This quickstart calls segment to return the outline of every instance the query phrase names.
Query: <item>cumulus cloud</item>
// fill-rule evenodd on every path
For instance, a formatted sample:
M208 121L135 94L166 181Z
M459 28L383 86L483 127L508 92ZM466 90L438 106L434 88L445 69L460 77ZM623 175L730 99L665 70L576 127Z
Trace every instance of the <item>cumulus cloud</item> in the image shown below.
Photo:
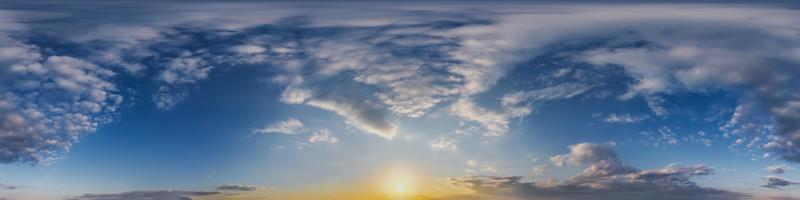
M800 185L800 183L794 181L788 180L782 177L777 176L773 176L769 175L771 176L766 176L762 178L767 182L761 187L764 187L774 189L778 189L784 187L795 185Z
M262 128L252 131L255 133L260 133L264 134L269 133L273 133L291 135L296 135L304 133L308 130L301 121L295 118L290 118L285 120L276 122L269 124Z
M603 144L585 143L575 144L570 146L570 153L554 156L550 158L554 165L559 167L569 165L567 164L578 165L589 165L584 171L583 176L588 177L596 177L631 173L639 170L637 170L629 166L624 165L617 157L615 152L613 150L616 144L614 143Z
M620 161L613 150L614 144L603 144L582 143L570 146L570 153L556 156L551 158L555 166L576 165L586 165L585 171L562 182L552 181L543 183L523 182L519 176L504 177L496 176L471 176L448 179L451 184L468 188L480 193L503 196L510 196L522 198L549 199L745 199L748 195L727 191L701 187L691 180L695 177L706 176L713 173L712 169L702 165L684 167L676 165L670 165L663 168L650 170L640 170L624 164Z
M205 196L221 194L218 192L194 191L177 191L165 190L163 191L134 191L121 193L111 194L87 194L67 199L70 200L137 200L146 199L169 200L190 200L194 197L198 197Z

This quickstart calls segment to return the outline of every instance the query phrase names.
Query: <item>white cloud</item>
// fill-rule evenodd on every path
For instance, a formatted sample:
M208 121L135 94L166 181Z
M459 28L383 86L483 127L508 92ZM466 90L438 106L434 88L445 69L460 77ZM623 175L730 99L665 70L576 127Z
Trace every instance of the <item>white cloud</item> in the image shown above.
M429 142L430 148L434 150L454 150L452 151L458 150L457 140L452 138L444 137L440 137L440 138L430 141Z
M533 173L533 175L539 175L543 174L546 169L547 171L547 169L549 165L547 164L542 164L534 166L532 171Z
M782 174L788 170L791 170L795 169L786 165L772 165L774 166L769 166L764 169L765 170L771 173L776 174Z
M206 61L200 58L190 57L182 57L173 59L160 74L160 80L161 80L169 84L179 84L194 83L200 80L203 80L207 78L212 66L208 66Z
M603 121L609 123L626 123L624 124L635 123L644 120L648 118L649 117L645 115L635 116L637 115L623 114L618 114L612 113L607 116Z
M285 103L292 104L299 104L303 103L312 96L310 90L293 88L292 86L288 86L282 93L280 99L280 101Z
M263 133L261 134L273 133L291 135L296 135L301 134L307 131L307 129L301 121L294 118L290 118L285 120L276 122L269 124L262 128L252 131L255 133Z
M387 139L392 139L396 134L396 126L391 122L386 119L386 116L380 108L372 103L368 102L360 102L352 97L336 97L332 99L316 99L308 101L308 105L336 112L338 114L346 118L349 124L354 126L363 131L374 134Z
M509 128L509 124L511 119L523 117L528 115L533 112L532 103L572 98L588 91L592 87L581 84L566 83L553 86L532 90L512 93L504 95L501 99L502 110L498 111L491 110L481 107L468 98L462 98L451 105L450 112L454 115L467 120L478 122L488 131L487 135L497 136L505 134Z
M168 62L160 73L158 79L162 84L153 96L153 100L157 107L162 110L167 110L171 108L188 97L189 93L180 87L182 86L191 85L207 78L213 66L210 66L208 62L201 58L196 57L192 57L191 53L187 52L183 52L181 57L175 58Z
M248 44L249 45L241 45L232 47L231 50L237 53L244 54L255 54L264 53L267 49L261 46Z
M47 164L63 159L64 155L82 134L92 133L101 125L112 121L112 117L122 100L115 85L108 80L116 73L83 60L66 56L51 56L41 60L33 47L28 46L25 54L30 56L16 58L10 61L10 66L0 72L0 77L13 76L13 79L3 79L0 88L0 143L0 162L27 162L39 164ZM12 46L7 48L21 48Z
M460 99L452 105L451 104L450 112L457 116L471 121L475 121L479 123L486 129L489 131L488 135L499 135L507 132L508 128L508 117L505 113L501 113L485 109L478 106L472 101L467 99Z
M311 143L325 142L326 143L337 143L339 139L331 134L329 130L324 129L322 129L317 131L307 140Z
M170 19L159 12L148 13L157 16L133 21L126 25L95 26L85 38L76 41L110 42L110 47L91 53L89 60L120 66L131 72L152 68L141 63L130 63L137 58L152 58L158 63L156 90L152 97L159 109L167 109L186 99L196 83L207 78L216 64L263 63L274 65L278 77L307 77L310 81L294 78L281 83L286 86L280 100L285 103L311 106L334 112L359 130L386 138L395 137L398 126L394 117L424 117L442 103L455 116L481 124L492 136L508 132L510 121L531 114L535 102L570 98L587 92L595 87L577 83L550 85L538 90L512 92L503 96L498 109L472 101L493 87L517 63L549 52L549 45L603 40L602 46L582 46L588 50L573 55L570 59L598 65L617 65L634 80L621 99L643 97L656 115L667 115L664 99L659 96L675 94L679 91L702 92L719 89L744 91L740 104L774 118L774 122L757 121L761 128L750 128L740 114L751 115L758 112L737 112L724 130L741 136L753 131L766 133L773 137L762 137L760 147L788 160L800 160L797 135L800 105L795 83L796 71L791 66L798 64L797 14L791 10L757 7L753 8L673 5L645 6L549 6L491 7L483 9L499 12L524 11L501 15L485 15L476 12L474 19L428 16L407 16L400 12L363 12L342 16L337 12L310 12L314 19L293 21L283 18L296 13L259 4L257 9L241 5L219 8L205 4L176 8L180 13L170 13ZM228 39L235 32L236 41L247 41L249 45L208 47L198 43L188 46L203 46L176 57L155 56L141 46L168 36L178 39L147 47L189 48L185 43L197 42L173 27L189 23L199 28L210 27L228 30L208 35L208 39ZM0 39L0 64L35 75L48 74L50 69L41 66L44 59L35 46L24 44L2 35ZM65 71L74 74L45 83L32 80L14 81L15 88L48 88L75 95L86 93L78 75ZM0 106L11 111L3 113L9 127L29 121L16 108L23 97L16 94L5 94ZM262 32L240 29L264 24L283 26L304 25L304 31L326 34L309 34L299 38L277 31ZM116 107L96 102L79 102L74 105L92 114ZM19 20L2 17L3 29L17 26ZM85 95L100 98L112 96L106 91ZM453 27L438 25L440 18L455 23ZM558 78L573 72L564 69L552 74ZM321 24L341 26L339 31L330 31ZM106 24L114 21L91 19L91 23ZM380 19L364 20L357 16L372 16ZM71 117L76 119L93 118L84 115ZM114 75L101 75L103 80ZM343 91L355 94L336 94ZM1 78L11 77L4 73Z

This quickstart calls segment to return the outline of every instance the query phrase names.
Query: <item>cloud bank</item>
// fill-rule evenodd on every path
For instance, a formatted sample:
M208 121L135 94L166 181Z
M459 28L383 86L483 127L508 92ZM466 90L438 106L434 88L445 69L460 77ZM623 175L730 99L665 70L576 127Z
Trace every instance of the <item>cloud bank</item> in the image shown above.
M553 180L545 183L523 182L520 176L503 177L499 176L469 176L448 179L451 184L468 188L483 194L516 197L524 199L683 199L748 199L749 195L740 193L698 186L692 179L698 177L707 176L713 174L713 169L703 165L687 166L670 165L659 169L642 170L626 165L620 161L613 149L614 144L581 143L570 146L570 153L552 157L551 160L555 166L577 165L586 166L583 172L561 182Z
M174 191L166 190L164 191L135 191L113 194L87 194L72 198L66 200L140 200L144 199L161 200L190 200L194 197L206 196L211 195L216 195L220 192L189 191Z

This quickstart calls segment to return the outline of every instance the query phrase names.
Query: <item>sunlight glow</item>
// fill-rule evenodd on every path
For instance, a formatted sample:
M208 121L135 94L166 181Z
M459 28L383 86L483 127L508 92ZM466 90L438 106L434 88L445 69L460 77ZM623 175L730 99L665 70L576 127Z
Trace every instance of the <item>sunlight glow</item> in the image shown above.
M406 170L399 170L395 169L390 171L387 177L386 181L386 192L392 196L401 197L411 195L415 193L415 179L413 174Z
M401 194L406 192L406 188L405 183L399 182L397 183L396 183L395 187L395 191L396 193L400 193Z

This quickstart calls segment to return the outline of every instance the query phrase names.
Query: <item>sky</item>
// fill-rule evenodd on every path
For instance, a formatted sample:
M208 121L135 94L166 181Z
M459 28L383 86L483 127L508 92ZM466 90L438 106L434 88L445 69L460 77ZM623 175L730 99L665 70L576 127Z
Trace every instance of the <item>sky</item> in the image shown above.
M593 2L521 1L480 2L476 1L346 1L328 2L196 1L0 1L0 200L267 199L485 200L638 199L800 199L800 77L800 4L778 1L761 3L620 1Z

